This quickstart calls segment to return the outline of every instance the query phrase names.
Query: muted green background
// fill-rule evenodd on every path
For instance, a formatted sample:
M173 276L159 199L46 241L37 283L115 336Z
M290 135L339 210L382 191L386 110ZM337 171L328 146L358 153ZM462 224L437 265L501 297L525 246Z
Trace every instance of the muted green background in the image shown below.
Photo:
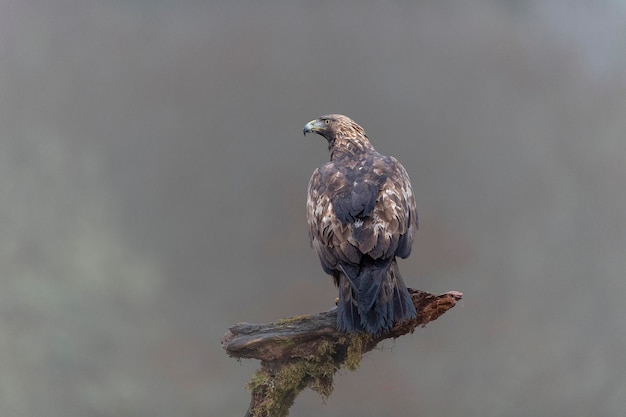
M463 291L464 301L438 321L367 356L358 372L341 374L326 404L309 391L299 396L293 416L624 416L626 405L626 53L626 5L613 1L505 1L339 2L269 1L261 2L0 0L0 415L13 417L98 416L241 416L250 399L243 387L258 363L229 359L218 342L229 326L238 321L261 322L328 309L337 294L309 246L305 220L305 191L311 171L329 157L322 137L301 136L304 123L324 113L346 113L362 124L379 151L399 157L413 179L422 224L411 257L400 264L408 285L433 292Z

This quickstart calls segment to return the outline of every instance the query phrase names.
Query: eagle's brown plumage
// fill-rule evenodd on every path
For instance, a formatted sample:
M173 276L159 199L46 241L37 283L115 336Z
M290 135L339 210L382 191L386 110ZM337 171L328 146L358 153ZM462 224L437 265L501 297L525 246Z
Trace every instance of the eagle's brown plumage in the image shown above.
M347 332L362 331L377 335L390 329L394 322L414 317L416 313L396 263L396 257L405 258L409 256L414 235L418 227L418 221L413 193L408 175L404 168L395 158L379 154L370 143L363 128L346 116L331 113L310 122L304 127L304 133L317 133L328 140L331 160L315 170L309 182L307 204L307 217L312 245L319 257L324 271L332 276L339 289L338 328Z

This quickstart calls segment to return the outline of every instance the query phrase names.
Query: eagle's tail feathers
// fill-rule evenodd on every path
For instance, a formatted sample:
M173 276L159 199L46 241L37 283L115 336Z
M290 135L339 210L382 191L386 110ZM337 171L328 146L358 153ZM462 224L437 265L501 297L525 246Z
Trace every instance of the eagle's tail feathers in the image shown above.
M339 330L347 332L360 332L365 330L362 326L358 308L350 280L346 276L342 275L340 279L339 288L338 317L337 315L337 326Z
M406 287L401 275L397 264L394 260L390 269L390 279L394 282L393 289L393 322L401 322L410 319L415 318L417 314L411 296Z
M387 268L380 268L374 265L362 266L362 269L357 280L358 284L358 303L359 311L364 312L368 312L374 309L374 306L379 297L383 283L387 274Z
M377 336L389 330L393 327L394 322L399 322L416 317L416 312L411 297L400 274L396 261L392 258L384 261L375 261L362 265L359 272L341 266L342 273L339 279L339 296L337 326L340 330L348 332L365 332Z
M365 268L359 278L360 289L359 296L359 311L361 318L361 324L365 331L374 335L378 335L391 329L395 322L401 322L417 316L414 305L401 276L395 258L382 265L374 265L369 268Z
M393 325L394 308L392 303L388 301L384 302L379 299L374 305L372 309L361 315L361 323L367 333L377 336L391 329Z

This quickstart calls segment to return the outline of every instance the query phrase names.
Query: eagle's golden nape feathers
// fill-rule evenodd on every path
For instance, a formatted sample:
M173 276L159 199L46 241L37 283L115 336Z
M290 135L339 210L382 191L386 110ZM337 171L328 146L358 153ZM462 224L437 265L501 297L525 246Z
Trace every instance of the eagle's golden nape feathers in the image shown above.
M331 156L330 161L314 171L309 184L307 202L307 217L312 245L319 257L324 271L333 276L339 289L338 328L349 332L362 331L377 335L390 329L394 323L414 317L416 313L397 266L396 257L406 258L409 254L418 222L414 199L408 174L395 158L379 154L370 143L363 128L347 116L330 113L305 124L304 133L316 133L327 139Z

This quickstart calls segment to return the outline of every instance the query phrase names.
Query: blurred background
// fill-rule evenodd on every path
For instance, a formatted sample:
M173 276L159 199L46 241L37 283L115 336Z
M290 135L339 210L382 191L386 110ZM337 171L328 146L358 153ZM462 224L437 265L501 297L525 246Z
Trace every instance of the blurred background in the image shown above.
M368 354L359 371L338 374L333 394L325 403L309 390L296 399L292 416L591 416L624 416L626 405L626 139L626 3L617 1L444 1L336 2L270 1L262 2L27 0L0 2L0 403L5 416L244 416L250 398L244 387L259 363L229 359L220 346L220 337L237 321L261 322L326 310L337 294L309 245L305 217L306 186L311 172L329 158L323 138L302 135L303 124L324 113L345 113L364 126L379 152L398 156L412 177L422 223L411 257L399 264L409 286L437 293L455 289L466 294L462 303L429 326Z

